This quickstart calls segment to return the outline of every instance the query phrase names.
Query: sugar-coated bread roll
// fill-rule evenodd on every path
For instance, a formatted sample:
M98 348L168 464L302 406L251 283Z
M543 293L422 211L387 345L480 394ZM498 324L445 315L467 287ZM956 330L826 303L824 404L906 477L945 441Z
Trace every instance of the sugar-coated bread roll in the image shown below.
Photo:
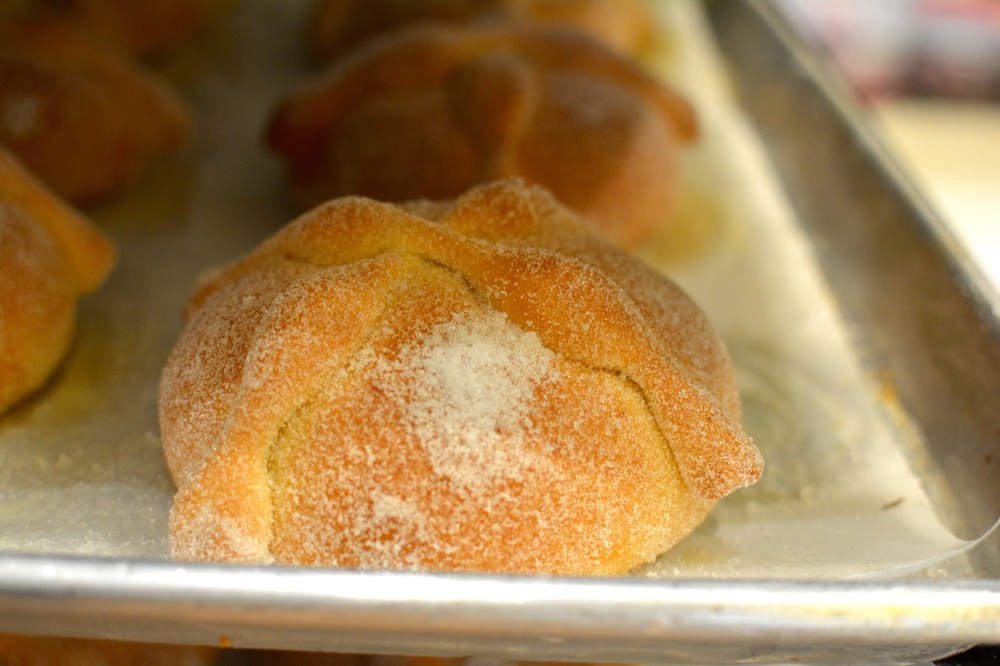
M133 182L151 161L178 148L192 131L192 113L170 87L111 48L98 43L64 21L43 15L0 21L0 142L17 155L35 174L61 196L78 205L103 201Z
M16 160L0 147L0 414L41 387L66 353L75 327L77 302L80 296L97 288L111 269L116 255L113 243L84 218L58 200L40 184Z
M586 233L574 214L541 189L513 180L479 186L454 202L393 205L352 197L327 202L286 226L251 254L207 278L190 303L188 323L166 364L161 380L160 425L166 461L178 488L169 518L171 555L184 559L401 569L598 575L623 573L657 557L698 525L719 498L758 479L763 460L738 423L739 403L726 351L700 309L673 284L644 265Z
M218 661L219 650L202 647L89 639L0 634L0 662L6 666L210 666Z
M634 247L669 222L679 180L678 153L697 133L695 117L687 102L631 61L574 32L504 25L413 28L368 45L333 67L324 78L288 97L276 112L269 129L268 144L287 162L293 194L304 207L337 196L356 194L391 202L420 198L454 198L475 184L508 177L521 177L547 187L563 203L583 214L603 237L622 247Z
M506 20L571 27L580 30L625 53L640 53L652 37L651 19L643 4L634 0L316 0L309 23L307 41L311 55L318 61L328 62L367 41L418 23L438 22L459 24L487 20Z

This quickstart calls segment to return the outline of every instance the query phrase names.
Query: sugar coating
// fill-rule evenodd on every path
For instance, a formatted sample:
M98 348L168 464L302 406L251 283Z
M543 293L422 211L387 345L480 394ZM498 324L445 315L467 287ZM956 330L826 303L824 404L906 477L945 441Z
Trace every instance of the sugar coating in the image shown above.
M395 359L380 358L373 369L373 377L402 408L406 421L413 434L427 450L435 473L446 477L459 486L477 491L501 479L516 478L540 460L523 447L526 432L530 427L531 400L538 386L559 376L553 365L554 353L542 345L537 335L514 326L503 313L489 312L479 317L460 314L446 323L434 327L426 337L401 350ZM413 380L394 383L391 378L400 374Z
M78 298L99 285L114 264L113 245L83 217L63 204L36 181L32 175L0 147L0 413L41 386L66 352L74 330Z
M522 402L515 409L531 414L517 431L495 437L455 439L428 444L414 423L408 384L423 384L422 363L386 362L387 347L366 351L357 362L328 378L325 393L310 398L284 425L279 443L272 449L275 516L273 551L278 561L375 569L449 570L583 573L614 572L605 561L618 550L641 554L642 562L651 559L675 538L673 530L704 509L702 504L678 491L677 473L640 395L617 375L576 365L543 350L543 382L535 384L523 376L517 380L534 390L514 390ZM457 316L465 324L481 317L471 329L504 327L503 337L532 338L493 313L464 312ZM447 321L416 337L413 348L437 337ZM481 477L468 484L465 478L478 466ZM453 430L461 429L461 416L452 411ZM448 464L440 465L439 455L449 456ZM420 409L417 423L427 415Z
M41 383L65 352L74 323L77 297L73 287L72 277L54 240L24 208L0 200L0 412L31 392Z

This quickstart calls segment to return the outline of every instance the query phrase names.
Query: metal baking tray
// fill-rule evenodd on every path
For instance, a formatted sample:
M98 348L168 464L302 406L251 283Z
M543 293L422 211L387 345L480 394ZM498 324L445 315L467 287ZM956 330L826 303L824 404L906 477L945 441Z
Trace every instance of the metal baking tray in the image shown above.
M993 528L1000 512L1000 302L838 83L765 1L708 0L705 9L742 108L752 120L809 243L836 310L851 332L850 342L867 372L881 383L884 401L906 417L906 455L943 522L962 539L978 539L976 547L917 575L869 579L788 579L778 576L585 579L350 571L180 563L157 557L60 554L58 545L35 552L0 551L0 632L250 647L391 654L474 655L517 659L665 663L841 663L902 664L942 657L976 643L1000 643L1000 534ZM153 247L170 257L193 251L206 261L247 248L247 230L224 232L207 245L178 243L160 238L176 208L173 189L152 187L142 208L127 201L104 216L112 233L125 227L116 220L144 212L143 224L130 228L131 250ZM222 195L216 206L280 199L279 175L268 168L230 192L222 174L191 174L199 186ZM154 306L179 310L194 278L164 267L163 273L177 288L164 296L140 281ZM179 325L125 338L138 346L176 337ZM138 421L155 423L155 397L140 389L131 397L143 406ZM138 451L112 447L110 455L156 457L155 434L148 434ZM234 135L209 136L208 142L236 142L235 130L259 131L260 116L234 123ZM266 205L257 219L244 221L260 237L272 227ZM103 322L91 319L87 349L99 351ZM77 408L103 404L101 397L84 392L72 398ZM235 69L214 74L238 89L245 78ZM118 370L139 375L158 370L156 354L148 367ZM232 100L221 99L204 113L225 114ZM122 255L133 266L145 260L134 252ZM103 370L85 364L84 373L99 379ZM94 469L114 461L94 460ZM151 533L163 526L153 517Z

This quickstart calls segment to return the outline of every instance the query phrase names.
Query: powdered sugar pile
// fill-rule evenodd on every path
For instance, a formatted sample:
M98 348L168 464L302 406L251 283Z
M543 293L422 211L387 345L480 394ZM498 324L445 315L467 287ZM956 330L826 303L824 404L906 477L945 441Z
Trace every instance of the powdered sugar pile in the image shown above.
M480 491L501 481L517 477L541 461L525 447L526 433L531 426L529 415L534 394L538 387L557 379L560 372L553 366L555 353L543 346L537 335L518 328L502 313L490 311L479 314L460 313L448 321L432 327L428 334L409 344L392 358L379 358L372 369L374 379L402 409L411 433L426 448L434 472L447 478L456 486L469 491ZM406 378L406 382L393 381L400 376Z

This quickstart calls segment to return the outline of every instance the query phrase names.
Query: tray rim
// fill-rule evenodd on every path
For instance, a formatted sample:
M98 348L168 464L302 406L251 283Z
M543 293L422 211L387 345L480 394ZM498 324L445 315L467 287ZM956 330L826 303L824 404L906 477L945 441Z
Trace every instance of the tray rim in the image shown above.
M883 174L912 208L921 230L927 234L952 272L953 281L962 287L976 314L995 336L1000 340L1000 290L994 287L978 263L906 166L884 136L877 132L854 101L847 85L830 64L823 61L794 30L775 7L774 0L744 0L789 51L833 110L843 118L853 140L871 156L871 161ZM721 4L719 0L707 0L706 7Z
M0 632L58 615L100 617L101 623L76 623L70 634L97 637L99 626L117 622L136 628L147 623L167 622L201 626L199 639L258 628L263 624L304 627L311 632L360 632L368 637L462 635L461 646L473 650L502 648L516 650L541 640L600 642L610 652L654 654L656 648L671 644L723 640L739 644L778 643L792 647L834 642L858 646L910 645L925 646L1000 642L1000 580L967 579L872 581L849 580L699 579L581 578L348 570L0 553Z

